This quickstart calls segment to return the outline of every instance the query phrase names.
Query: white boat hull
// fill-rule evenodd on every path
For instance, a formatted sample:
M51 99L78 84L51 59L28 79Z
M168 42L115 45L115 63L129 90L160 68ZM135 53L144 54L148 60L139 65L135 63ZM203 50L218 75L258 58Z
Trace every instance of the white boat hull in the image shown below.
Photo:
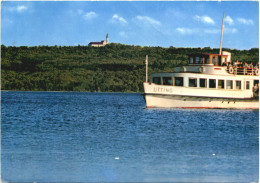
M181 96L157 94L144 94L145 99L147 108L206 108L227 109L259 109L259 100L241 99L234 99L220 98L198 97Z
M147 108L207 108L230 109L259 109L259 99L253 99L252 93L251 91L225 90L210 89L190 88L184 87L166 86L158 85L150 83L144 83L144 95L146 103Z

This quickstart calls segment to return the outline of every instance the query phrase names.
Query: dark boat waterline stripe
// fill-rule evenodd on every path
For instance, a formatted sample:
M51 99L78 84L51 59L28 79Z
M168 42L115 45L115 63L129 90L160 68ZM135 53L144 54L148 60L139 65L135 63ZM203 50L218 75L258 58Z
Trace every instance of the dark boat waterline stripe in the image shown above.
M216 99L235 100L242 100L255 101L259 101L259 97L258 99L248 98L237 98L221 97L217 97L201 96L195 96L187 95L169 94L164 94L148 93L144 93L142 94L143 96L148 95L153 95L157 96L155 95L164 96L170 96L175 97L173 96L179 97L194 98L203 98Z
M171 108L186 109L222 109L220 110L225 109L229 109L234 110L238 109L238 110L242 109L251 110L259 110L259 108L228 108L222 107L224 108L218 107L163 107L165 108ZM146 106L147 109L151 109L162 108L162 107L150 106Z

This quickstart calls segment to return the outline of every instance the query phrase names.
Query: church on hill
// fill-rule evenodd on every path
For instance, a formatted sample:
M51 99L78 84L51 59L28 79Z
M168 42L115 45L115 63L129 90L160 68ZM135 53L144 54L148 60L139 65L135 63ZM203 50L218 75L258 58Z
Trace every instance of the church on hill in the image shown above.
M104 46L109 43L109 38L107 33L106 37L106 41L102 40L101 42L91 42L87 45L89 46L96 47L100 47Z

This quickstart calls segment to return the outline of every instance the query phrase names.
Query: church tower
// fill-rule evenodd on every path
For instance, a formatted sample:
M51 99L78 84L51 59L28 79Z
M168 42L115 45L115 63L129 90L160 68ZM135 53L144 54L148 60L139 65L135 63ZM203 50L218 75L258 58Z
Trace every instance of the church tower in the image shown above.
M109 39L108 34L107 32L106 39L106 44L110 43L109 42Z

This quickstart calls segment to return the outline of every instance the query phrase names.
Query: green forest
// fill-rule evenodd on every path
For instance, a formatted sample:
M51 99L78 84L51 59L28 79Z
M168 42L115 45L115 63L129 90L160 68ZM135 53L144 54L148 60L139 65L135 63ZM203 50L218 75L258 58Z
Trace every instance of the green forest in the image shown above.
M147 47L135 46L112 43L104 47L74 46L35 46L31 47L23 46L18 47L1 45L1 90L29 91L79 91L102 92L143 92L143 88L142 84L145 79L145 56L149 55L149 75L154 72L165 72L170 71L177 66L187 65L188 61L188 54L197 53L218 53L219 49L213 49L209 47L201 48L177 48L172 46L168 48L158 47ZM259 48L253 48L249 50L224 49L223 50L231 52L233 61L237 60L256 63L259 59Z

